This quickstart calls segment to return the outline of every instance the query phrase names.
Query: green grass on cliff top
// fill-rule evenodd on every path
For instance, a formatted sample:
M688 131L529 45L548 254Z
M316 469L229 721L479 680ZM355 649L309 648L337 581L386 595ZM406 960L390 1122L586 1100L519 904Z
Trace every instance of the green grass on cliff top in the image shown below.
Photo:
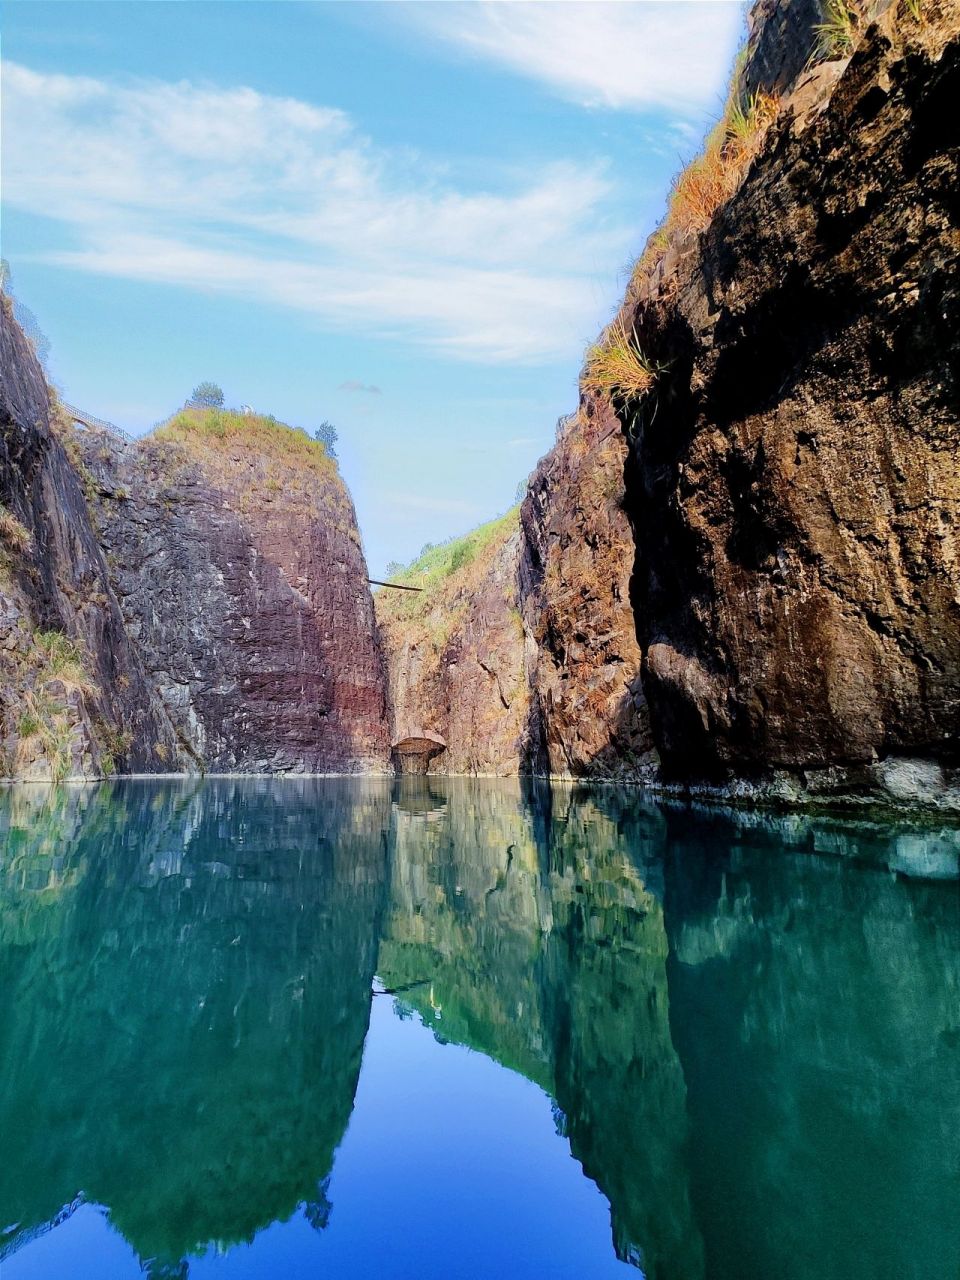
M492 543L506 536L518 523L519 503L501 516L479 526L466 534L425 550L415 561L401 569L387 575L390 582L418 587L429 593L447 580L453 573L471 563Z
M178 442L189 449L204 448L222 449L234 445L240 445L287 464L305 468L326 476L336 474L336 466L322 443L313 439L304 430L284 424L272 416L221 409L184 408L176 413L152 433L154 440Z

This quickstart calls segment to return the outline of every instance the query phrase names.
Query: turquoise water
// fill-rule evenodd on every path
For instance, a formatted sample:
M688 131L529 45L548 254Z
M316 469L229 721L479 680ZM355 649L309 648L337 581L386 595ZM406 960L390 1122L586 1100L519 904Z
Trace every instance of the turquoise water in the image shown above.
M633 791L414 778L398 782L333 780L128 782L73 789L17 788L0 794L0 1267L1 1280L110 1280L137 1276L289 1280L302 1278L655 1277L659 1280L847 1280L960 1275L960 909L957 835L878 824L695 811L655 805Z

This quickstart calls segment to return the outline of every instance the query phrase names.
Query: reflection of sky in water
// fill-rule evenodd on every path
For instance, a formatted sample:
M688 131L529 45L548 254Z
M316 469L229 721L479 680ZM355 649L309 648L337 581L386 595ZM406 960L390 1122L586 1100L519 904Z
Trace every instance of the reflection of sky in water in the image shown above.
M635 792L432 779L151 782L68 790L13 789L0 798L0 1207L3 1280L159 1277L576 1277L640 1274L661 1280L824 1280L957 1274L960 1257L960 917L956 832L833 818L786 818L652 805ZM77 1194L91 1201L50 1225Z
M329 1195L333 1206L328 1225L319 1234L299 1211L290 1222L268 1226L251 1244L189 1262L189 1276L240 1279L314 1280L317 1275L419 1280L423 1277L548 1276L581 1280L584 1276L635 1275L610 1249L609 1207L595 1185L586 1179L556 1132L549 1101L535 1085L461 1046L442 1046L415 1020L399 1020L389 1001L374 1001L353 1114L336 1159ZM110 1226L98 1209L86 1205L64 1224L2 1264L3 1280L101 1280L142 1275L137 1255Z

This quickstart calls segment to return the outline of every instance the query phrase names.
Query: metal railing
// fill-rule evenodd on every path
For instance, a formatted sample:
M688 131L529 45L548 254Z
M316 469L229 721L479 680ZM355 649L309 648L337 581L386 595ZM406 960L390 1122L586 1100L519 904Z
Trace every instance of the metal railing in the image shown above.
M133 442L136 438L128 432L114 424L90 414L74 405L61 401L63 408L72 420L90 429L107 432L127 442Z

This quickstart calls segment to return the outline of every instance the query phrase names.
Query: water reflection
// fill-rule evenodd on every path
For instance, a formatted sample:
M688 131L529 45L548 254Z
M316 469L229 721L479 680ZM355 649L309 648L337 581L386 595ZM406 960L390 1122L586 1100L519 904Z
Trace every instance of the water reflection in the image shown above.
M305 1204L323 1222L326 1178L351 1111L366 1029L380 918L386 901L389 792L326 784L321 806L317 783L275 785L216 781L204 784L114 785L62 794L34 808L35 791L12 796L6 814L10 827L3 876L0 1116L4 1158L0 1165L0 1222L12 1225L9 1253L79 1195L109 1207L113 1224L158 1272L212 1241L225 1248Z
M960 1271L960 936L956 833L837 821L703 813L647 803L633 791L410 777L392 781L317 780L121 783L80 790L13 789L0 798L0 1134L1 1257L17 1255L82 1199L107 1206L111 1221L154 1275L184 1275L210 1243L222 1251L297 1213L319 1231L337 1220L335 1152L351 1117L375 985L403 1019L419 1018L439 1041L466 1045L536 1082L553 1100L558 1137L609 1199L614 1252L653 1278L940 1276ZM444 1275L444 1262L425 1253L423 1274Z

